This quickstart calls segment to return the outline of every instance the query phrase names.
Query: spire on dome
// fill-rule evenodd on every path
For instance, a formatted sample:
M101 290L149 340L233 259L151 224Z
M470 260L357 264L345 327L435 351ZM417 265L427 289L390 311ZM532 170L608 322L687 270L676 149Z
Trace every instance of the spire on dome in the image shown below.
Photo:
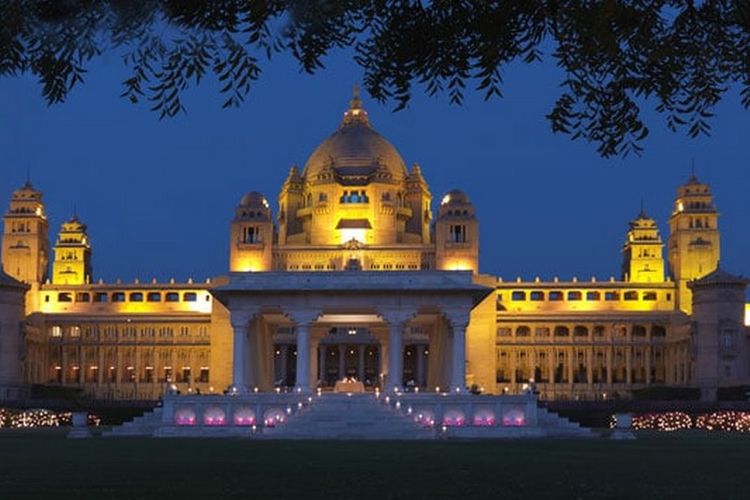
M353 96L350 102L350 109L362 109L362 103L360 95L360 90L359 85L355 83L353 87Z
M349 125L360 124L370 126L367 112L363 109L360 94L359 84L355 84L353 88L353 93L349 108L344 114L340 127L344 127Z

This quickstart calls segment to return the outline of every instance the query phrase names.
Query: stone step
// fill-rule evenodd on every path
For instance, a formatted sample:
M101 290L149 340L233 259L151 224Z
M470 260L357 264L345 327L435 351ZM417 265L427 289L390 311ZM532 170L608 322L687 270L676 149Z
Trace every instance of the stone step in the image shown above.
M596 433L543 408L536 408L536 414L530 420L537 424L521 427L504 427L500 425L489 427L476 427L471 425L444 428L439 423L434 427L425 427L414 420L414 416L406 414L403 404L399 410L372 395L353 395L327 394L313 400L312 404L286 416L284 421L268 428L258 425L254 431L250 428L231 425L212 427L202 425L188 426L178 426L171 422L162 422L164 409L159 407L105 433L105 436L120 437L133 436L182 437L241 437L259 439L359 439L371 440L454 439L494 439L528 437L594 437ZM296 407L296 399L277 401L281 408ZM430 402L425 400L423 404L429 406Z

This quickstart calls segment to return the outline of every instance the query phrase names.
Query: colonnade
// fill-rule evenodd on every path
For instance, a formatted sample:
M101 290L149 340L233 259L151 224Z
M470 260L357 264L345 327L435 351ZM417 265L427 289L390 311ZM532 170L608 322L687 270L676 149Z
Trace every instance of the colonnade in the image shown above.
M383 388L390 392L398 392L404 390L401 375L404 371L404 340L406 329L412 325L417 311L395 310L397 311L379 311L377 315L388 328L387 345L382 345L380 351L387 361L387 369ZM254 359L248 348L248 336L257 334L250 329L251 320L262 315L259 311L246 311L232 311L231 318L234 345L233 352L232 384L229 389L230 393L244 393L249 390L247 376L251 368L251 364L259 360ZM318 324L318 319L322 314L318 311L298 311L290 311L286 316L293 320L297 353L296 360L296 380L294 390L298 392L310 392L315 385L310 377L313 352L311 345L311 327ZM466 330L469 318L469 311L446 311L442 315L450 330L449 383L451 392L461 393L465 391L466 343ZM318 370L326 361L317 359ZM316 351L315 356L321 355ZM417 362L422 364L424 359Z

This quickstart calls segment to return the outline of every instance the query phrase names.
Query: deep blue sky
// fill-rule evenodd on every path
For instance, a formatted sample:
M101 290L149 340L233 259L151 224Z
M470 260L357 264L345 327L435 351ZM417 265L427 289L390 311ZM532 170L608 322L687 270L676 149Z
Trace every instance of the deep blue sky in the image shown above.
M228 226L235 206L244 192L258 190L274 201L291 164L303 165L317 144L334 131L362 72L341 52L327 60L327 69L314 76L300 74L293 61L281 56L269 63L246 104L238 110L224 110L210 80L186 96L188 114L162 121L146 105L136 106L119 97L120 83L126 74L118 56L109 55L92 63L85 85L74 90L66 104L47 106L33 77L0 79L0 194L3 206L31 168L33 184L43 191L50 220L51 241L76 204L79 216L88 226L93 246L95 278L203 278L224 273L227 268ZM481 269L508 279L539 276L543 279L618 275L627 222L638 213L642 196L648 213L657 219L666 241L668 217L676 187L687 179L693 158L699 178L711 183L721 215L722 265L733 272L750 275L750 172L750 113L742 109L735 92L718 106L711 137L693 140L667 130L660 116L647 114L651 131L643 156L606 160L599 158L594 146L552 133L545 117L558 95L559 72L550 60L540 65L511 67L506 75L505 98L484 102L480 94L471 92L462 108L418 93L407 110L393 114L391 105L379 105L364 94L365 106L376 129L398 148L407 164L420 163L436 202L451 188L462 188L476 205L481 227Z

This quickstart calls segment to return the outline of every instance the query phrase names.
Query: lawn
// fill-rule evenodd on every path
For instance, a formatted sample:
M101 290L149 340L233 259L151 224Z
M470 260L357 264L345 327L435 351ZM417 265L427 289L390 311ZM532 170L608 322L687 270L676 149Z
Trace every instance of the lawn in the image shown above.
M67 440L61 430L0 432L0 497L5 499L26 498L191 498L315 499L462 498L468 499L621 498L630 500L672 498L730 499L750 497L750 476L746 470L750 450L750 436L691 432L641 435L637 441L619 442L604 440L528 440L485 442L285 442L281 441L153 439L107 439Z

